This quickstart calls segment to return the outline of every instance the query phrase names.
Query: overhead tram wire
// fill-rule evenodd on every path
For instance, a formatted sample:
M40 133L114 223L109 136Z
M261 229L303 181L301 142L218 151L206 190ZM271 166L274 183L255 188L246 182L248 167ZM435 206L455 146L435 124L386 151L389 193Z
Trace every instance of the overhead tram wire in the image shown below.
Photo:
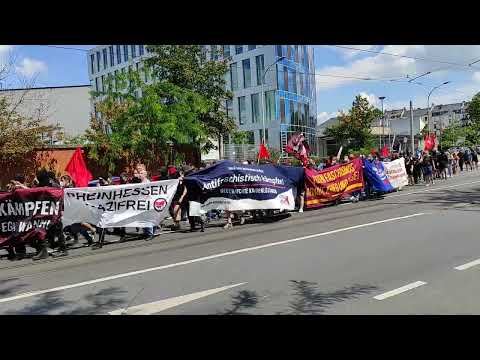
M447 61L437 60L433 59L416 57L385 52L381 51L356 48L347 46L339 45L323 45L325 46L334 47L352 50L361 52L365 52L377 54L390 56L410 59L427 62L438 63L449 65L452 67L456 67L461 68L465 70L472 71L476 71L480 70L480 68L475 68L470 65L474 63L468 64L464 64ZM479 60L473 63L480 62L480 58Z

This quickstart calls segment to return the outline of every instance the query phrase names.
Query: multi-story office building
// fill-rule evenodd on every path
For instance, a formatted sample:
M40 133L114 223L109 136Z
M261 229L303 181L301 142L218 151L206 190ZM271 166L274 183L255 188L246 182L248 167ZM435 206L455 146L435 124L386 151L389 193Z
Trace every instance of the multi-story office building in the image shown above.
M265 139L267 144L278 151L282 151L287 143L289 136L295 132L303 132L312 148L316 152L315 130L316 126L316 100L314 54L312 46L298 45L212 45L207 47L207 55L212 59L220 59L222 55L229 59L229 70L226 76L227 87L233 92L233 99L227 102L226 107L228 113L235 118L240 130L246 131L249 136L249 142L253 144L260 144L263 138L263 116L265 120Z
M101 45L89 50L87 56L90 85L92 91L104 92L109 76L115 76L121 73L130 70L139 70L143 68L143 60L150 55L145 45ZM150 81L149 72L144 72L145 80ZM91 110L95 112L94 99L91 99Z
M315 154L316 150L315 132L316 124L316 100L314 54L312 47L303 45L209 45L203 47L203 55L209 60L229 59L229 70L225 76L227 88L233 92L233 99L226 102L225 107L228 114L235 118L240 130L247 132L249 143L257 145L261 143L263 136L263 116L265 120L265 138L268 145L279 151L283 149L292 133L300 131L304 133ZM94 48L88 52L89 73L92 89L101 91L108 75L131 68L138 69L142 67L141 59L149 55L144 45L107 45ZM224 144L232 143L231 136L224 137Z

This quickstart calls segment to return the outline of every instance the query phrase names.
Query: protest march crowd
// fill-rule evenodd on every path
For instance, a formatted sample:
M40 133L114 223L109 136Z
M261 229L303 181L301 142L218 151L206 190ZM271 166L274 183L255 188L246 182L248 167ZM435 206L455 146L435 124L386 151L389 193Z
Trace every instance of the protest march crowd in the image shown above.
M137 164L131 173L123 172L118 177L100 178L94 180L86 167L79 147L65 170L68 174L57 179L55 173L44 170L37 171L35 179L28 185L24 176L19 175L10 181L6 191L0 191L0 249L5 250L10 261L27 257L27 246L36 250L35 260L68 255L68 249L79 242L79 235L94 249L103 247L106 234L118 236L120 242L128 240L127 231L134 232L147 241L155 239L170 220L170 230L182 231L182 221L188 220L191 231L202 231L213 221L223 221L223 229L231 229L235 223L241 225L288 212L319 208L347 201L352 202L382 198L384 194L421 183L430 186L438 180L445 180L461 172L478 170L478 148L449 149L450 151L428 149L411 153L390 152L387 148L367 154L341 156L341 151L318 165L308 156L309 150L302 133L292 135L285 151L301 162L302 166L292 166L288 161L272 163L267 150L262 143L259 155L264 161L238 163L226 160L198 167L185 165L178 167L171 165L160 170L158 175L150 176L144 164Z

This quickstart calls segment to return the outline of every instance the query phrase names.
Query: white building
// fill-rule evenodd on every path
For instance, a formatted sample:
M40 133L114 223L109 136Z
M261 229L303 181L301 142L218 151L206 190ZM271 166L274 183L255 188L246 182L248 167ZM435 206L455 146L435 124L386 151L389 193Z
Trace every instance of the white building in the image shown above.
M235 118L240 130L247 132L249 140L255 150L261 142L263 127L262 120L263 108L265 115L265 136L267 144L278 151L283 149L292 133L299 131L303 131L314 152L316 152L315 130L316 124L316 103L314 53L312 46L298 45L208 45L203 47L203 55L210 60L219 60L224 57L229 60L229 70L226 75L226 85L233 93L233 99L226 102L225 107L228 114ZM149 56L144 45L101 45L88 52L89 75L92 90L102 91L108 75L131 69L141 69L143 58ZM231 136L225 136L224 141L226 151L231 141ZM262 88L262 80L265 70L265 83ZM224 157L232 155L225 151Z
M90 85L80 85L76 86L43 87L24 89L16 89L0 90L0 97L6 97L10 104L20 103L17 111L26 116L35 117L39 116L46 119L49 124L62 126L64 134L70 137L80 135L89 127L90 115Z

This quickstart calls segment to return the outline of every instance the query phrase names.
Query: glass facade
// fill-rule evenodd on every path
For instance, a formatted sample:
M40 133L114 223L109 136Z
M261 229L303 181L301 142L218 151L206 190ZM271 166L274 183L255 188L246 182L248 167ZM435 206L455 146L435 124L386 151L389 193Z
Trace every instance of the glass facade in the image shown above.
M257 85L262 85L262 80L263 74L265 70L264 65L264 55L260 55L255 57L256 61L256 69Z
M113 46L109 46L109 55L110 63L110 67L113 67L115 65L114 58L114 51Z
M128 45L123 45L124 57L124 61L127 62L128 60Z
M231 90L234 91L238 89L238 78L237 63L233 63L231 64L230 65L230 74L231 86Z
M95 57L93 53L92 55L91 53L90 58L91 74L94 74L95 72Z
M108 65L107 49L106 48L102 50L103 60L103 68L106 69L107 69Z
M120 64L122 62L121 55L121 47L120 45L116 45L116 50L117 64Z
M243 80L244 88L248 88L251 87L251 72L250 59L244 59L246 60L242 60L243 76Z
M278 90L276 95L277 113L280 124L280 143L285 143L294 132L303 132L305 135L313 153L317 153L316 134L316 101L314 67L314 55L312 47L303 45L277 45L275 48L275 54L277 58L283 56L287 57L281 61L276 65Z
M243 45L235 45L235 54L237 55L242 53L243 51Z
M132 58L135 58L136 56L136 45L131 45L131 50Z
M261 118L260 107L260 101L259 94L257 93L251 95L251 99L252 117L252 123L256 123L260 122Z
M246 100L245 96L243 96L238 98L238 102L239 118L239 123L240 125L244 125L246 122L247 115L246 108Z
M229 57L230 55L230 45L223 45L223 57Z

